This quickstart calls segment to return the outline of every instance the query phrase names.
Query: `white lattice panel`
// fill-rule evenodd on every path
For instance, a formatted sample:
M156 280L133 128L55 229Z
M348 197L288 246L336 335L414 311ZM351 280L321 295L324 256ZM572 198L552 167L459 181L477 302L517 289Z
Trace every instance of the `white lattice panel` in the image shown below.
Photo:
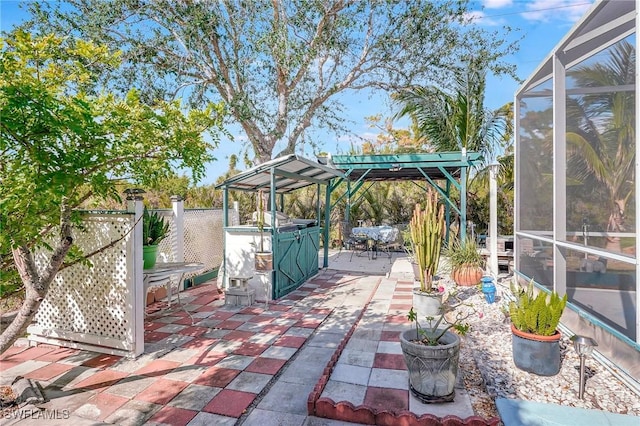
M132 237L129 232L134 223L132 214L93 214L86 217L82 229L74 229L75 243L86 253L93 251L121 238L115 245L91 258L92 267L78 264L60 271L52 283L47 296L41 305L35 318L36 328L69 338L75 336L84 336L86 342L125 349L131 348L133 335L133 320L127 282L127 244ZM45 268L48 253L40 252L36 257L39 269Z
M204 271L208 271L221 266L223 255L223 214L222 210L205 209L190 209L184 211L184 245L185 261L190 262L200 262L205 264Z
M172 210L155 210L164 220L170 224L169 229L169 235L159 243L158 256L158 261L163 262L175 262L182 261L175 258L175 254L173 250L172 243L176 237L176 227L175 218Z

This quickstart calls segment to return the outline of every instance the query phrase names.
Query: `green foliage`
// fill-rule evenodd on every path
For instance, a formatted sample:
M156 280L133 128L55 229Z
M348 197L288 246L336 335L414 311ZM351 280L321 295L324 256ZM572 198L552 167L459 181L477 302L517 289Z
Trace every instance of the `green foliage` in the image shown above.
M135 85L144 89L144 93L172 96L190 85L194 105L214 97L228 102L233 119L241 124L260 162L280 155L273 151L277 144L282 147L282 154L295 152L296 144L312 132L304 131L311 126L329 130L337 134L346 132L343 104L337 96L350 89L384 89L405 87L421 77L444 82L451 78L450 70L460 63L460 59L478 52L494 73L515 75L515 67L504 62L503 58L517 49L507 40L474 24L466 18L470 6L466 2L419 0L408 2L328 2L323 1L281 2L250 1L236 2L207 1L187 2L164 0L141 2L126 0L71 0L58 5L54 2L40 2L30 5L40 30L62 34L76 33L93 40L100 40L126 52L128 60L125 68L106 75L116 87Z
M439 263L441 249L445 226L444 213L444 206L438 204L438 196L436 192L429 189L426 196L426 201L424 211L417 203L409 227L410 227L412 246L414 258L420 269L420 290L424 292L431 292L432 288L432 280L437 270Z
M567 297L566 293L561 299L556 292L552 292L547 303L547 294L541 290L534 298L534 289L533 280L531 280L527 289L519 288L513 282L511 285L511 290L517 300L510 302L509 311L512 323L518 330L534 334L545 336L549 336L555 333L567 301Z
M483 258L480 253L476 241L470 236L468 236L463 242L458 239L451 240L449 244L443 251L443 255L447 257L449 266L452 271L458 269L463 265L482 266L483 262Z
M80 40L50 36L35 38L18 30L1 41L0 72L3 76L0 82L0 116L2 116L0 146L3 158L0 174L3 190L0 196L0 253L7 254L16 246L38 247L42 245L56 225L61 223L61 207L69 212L91 197L119 200L117 183L127 181L148 186L169 175L178 168L190 171L195 182L204 175L204 164L211 160L210 150L217 145L222 128L223 106L210 104L204 109L185 112L180 102L158 102L151 106L142 102L140 93L132 89L123 99L108 93L97 94L95 69L115 69L119 64L118 54L112 54L104 47ZM74 211L70 218L77 223L80 218ZM209 131L211 138L207 142L203 137L203 133Z
M466 304L460 301L455 293L450 295L441 307L441 311L436 317L430 316L426 317L426 322L421 323L426 325L421 325L417 317L417 314L412 307L407 316L408 321L415 322L417 335L423 345L436 346L439 344L439 340L451 327L461 335L466 335L470 329L470 324L464 321L475 313L475 309L470 309L465 313L458 311L453 314L456 309L462 305L473 308L471 304ZM452 299L458 302L452 304ZM453 319L449 319L453 315Z
M156 212L150 213L145 207L143 217L143 245L157 245L168 235L169 229L169 223L165 221L163 217Z

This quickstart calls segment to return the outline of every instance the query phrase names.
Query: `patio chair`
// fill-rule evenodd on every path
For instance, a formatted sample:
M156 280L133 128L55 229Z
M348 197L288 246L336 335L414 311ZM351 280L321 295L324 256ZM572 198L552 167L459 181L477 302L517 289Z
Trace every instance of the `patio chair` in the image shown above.
M397 226L394 226L393 234L393 238L386 242L377 242L377 249L379 252L383 252L387 254L391 264L392 262L392 256L391 252L399 250L402 248L402 238L400 234L400 231Z
M352 231L353 226L348 222L342 220L341 226L343 242L342 246L347 250L351 251L350 261L352 260L353 256L356 252L364 253L369 251L368 239L364 236L354 235Z

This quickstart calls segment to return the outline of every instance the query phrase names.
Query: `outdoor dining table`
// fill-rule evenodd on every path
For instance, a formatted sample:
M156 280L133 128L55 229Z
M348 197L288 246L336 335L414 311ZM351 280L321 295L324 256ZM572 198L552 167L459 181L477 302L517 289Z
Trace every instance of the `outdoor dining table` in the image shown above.
M145 295L150 287L155 287L164 286L167 291L167 295L168 307L171 308L172 290L171 282L173 278L177 276L177 282L179 286L182 282L185 273L199 270L204 268L204 264L196 262L159 262L152 268L143 270L144 293ZM180 299L180 292L178 289L177 297L177 301L179 305L191 319L193 325L194 319L182 303Z
M377 259L378 244L383 243L389 243L393 241L397 238L399 232L398 228L387 225L378 226L356 227L352 228L352 234L355 238L366 239L368 243L366 246L368 252L370 251L373 259Z

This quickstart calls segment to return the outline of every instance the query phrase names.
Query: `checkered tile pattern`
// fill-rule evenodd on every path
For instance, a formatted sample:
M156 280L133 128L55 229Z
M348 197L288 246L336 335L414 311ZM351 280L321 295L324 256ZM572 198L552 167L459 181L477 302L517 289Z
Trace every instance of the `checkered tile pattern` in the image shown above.
M201 421L206 412L208 420L221 423L233 422L241 416L331 312L323 308L309 308L295 302L310 297L320 297L336 284L331 282L331 273L323 273L286 297L267 306L262 302L249 307L230 307L224 305L224 297L214 285L203 285L181 293L182 302L196 320L194 326L186 313L175 303L167 310L167 302L158 302L148 307L145 325L145 353L135 360L109 355L43 345L35 347L12 347L0 357L1 384L9 384L18 375L38 380L47 393L62 393L73 396L66 406L73 414L93 420L119 424L125 419L133 424L140 423L183 425Z

